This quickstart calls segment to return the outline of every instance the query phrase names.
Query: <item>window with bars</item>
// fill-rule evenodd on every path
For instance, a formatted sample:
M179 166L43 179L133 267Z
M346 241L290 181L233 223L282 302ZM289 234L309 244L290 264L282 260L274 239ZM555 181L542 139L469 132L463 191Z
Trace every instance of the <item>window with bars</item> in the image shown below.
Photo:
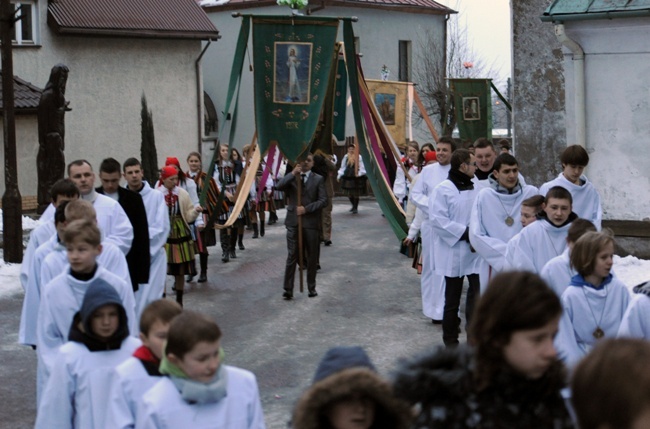
M38 43L38 24L37 5L35 0L23 0L12 2L12 5L16 11L16 18L21 17L15 23L12 35L13 42L17 45L34 45Z

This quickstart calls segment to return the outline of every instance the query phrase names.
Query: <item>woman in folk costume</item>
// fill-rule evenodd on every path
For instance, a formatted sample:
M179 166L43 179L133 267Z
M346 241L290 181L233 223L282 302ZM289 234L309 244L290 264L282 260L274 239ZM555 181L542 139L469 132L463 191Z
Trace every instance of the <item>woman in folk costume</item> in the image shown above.
M169 165L162 168L160 178L163 184L163 191L169 215L171 229L169 237L165 246L166 250L168 263L167 274L174 276L174 286L176 293L176 300L182 307L185 280L184 275L196 275L194 242L190 230L189 224L195 221L200 213L192 203L189 194L183 189L178 186L178 172L175 166Z
M207 282L207 263L209 254L208 247L216 245L216 235L213 223L208 223L210 219L214 219L213 214L217 209L217 205L219 194L219 190L215 181L211 178L207 181L208 178L206 173L202 171L202 164L201 155L197 152L192 152L187 156L187 161L189 168L188 177L192 178L196 184L197 193L200 195L207 182L208 184L208 189L205 202L202 210L204 214L204 227L199 229L199 233L197 236L197 244L200 261L200 271L198 283ZM219 213L228 213L228 208L227 203L223 201L218 210Z
M266 164L262 161L257 168L255 180L251 189L251 207L250 218L252 219L254 232L253 238L258 238L258 232L257 228L259 224L259 236L264 237L265 233L265 212L270 211L273 197L273 185L270 173L267 177L263 184L262 180L264 175ZM272 215L269 220L273 219Z
M350 212L354 214L358 212L359 197L367 195L367 191L366 180L367 182L366 171L362 159L356 149L356 143L350 143L347 148L347 153L343 159L336 179L341 182L341 187L349 199L352 205Z
M408 173L410 180L407 179L404 169L400 167L397 168L395 181L393 185L393 191L403 209L406 209L411 182L410 181L418 174L420 169L418 163L417 163L419 155L419 143L412 141L407 144L406 151L406 156L401 159L401 161Z
M234 162L230 159L228 154L229 150L228 145L221 145L217 162L213 174L213 178L217 184L220 191L225 193L225 200L228 206L228 212L218 215L217 222L222 225L225 224L233 211L235 203L235 194L243 169L242 161ZM236 254L235 247L237 243L237 237L238 228L244 225L244 215L241 211L232 227L226 228L220 230L220 238L222 250L222 262L227 262L232 258L236 258Z

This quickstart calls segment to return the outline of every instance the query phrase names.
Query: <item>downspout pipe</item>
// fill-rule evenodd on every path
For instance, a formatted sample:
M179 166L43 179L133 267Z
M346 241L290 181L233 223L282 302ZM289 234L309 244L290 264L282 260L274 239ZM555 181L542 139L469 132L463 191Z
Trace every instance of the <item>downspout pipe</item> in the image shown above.
M586 108L585 85L585 65L584 60L585 56L584 51L578 43L567 36L565 32L565 28L563 23L557 23L554 25L555 31L555 35L559 42L572 52L574 75L574 101L575 105L574 110L576 131L575 132L575 141L570 144L576 144L586 148Z
M212 42L212 38L208 40L195 62L197 97L198 135L197 152L201 154L204 122L203 105L203 87L202 78L201 59ZM219 39L222 36L218 36Z

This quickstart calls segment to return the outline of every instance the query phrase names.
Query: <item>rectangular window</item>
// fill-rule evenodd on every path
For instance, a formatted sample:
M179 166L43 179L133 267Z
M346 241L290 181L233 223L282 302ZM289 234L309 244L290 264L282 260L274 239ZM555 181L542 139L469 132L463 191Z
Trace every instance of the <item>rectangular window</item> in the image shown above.
M35 0L22 0L18 1L12 2L16 13L16 18L21 17L15 23L12 36L15 45L32 45L37 44L38 24L37 6Z
M400 40L399 43L399 75L398 77L399 81L407 82L411 82L411 41Z

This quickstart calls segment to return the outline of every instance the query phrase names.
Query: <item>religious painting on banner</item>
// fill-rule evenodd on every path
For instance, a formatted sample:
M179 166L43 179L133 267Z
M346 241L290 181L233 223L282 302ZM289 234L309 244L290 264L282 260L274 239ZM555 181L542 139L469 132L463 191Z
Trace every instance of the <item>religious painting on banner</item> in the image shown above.
M411 106L410 93L409 89L413 84L409 82L386 81L366 79L367 86L378 112L392 137L395 142L401 148L405 148L407 141L412 136L411 129Z
M328 85L329 74L336 54L335 46L339 20L335 18L319 18L294 16L286 17L253 17L253 44L255 107L256 125L261 153L265 153L274 142L286 158L292 162L304 158L309 151L312 139L317 127Z
M454 95L455 111L460 140L473 142L480 137L492 139L492 120L490 79L450 79L450 83L451 89Z

